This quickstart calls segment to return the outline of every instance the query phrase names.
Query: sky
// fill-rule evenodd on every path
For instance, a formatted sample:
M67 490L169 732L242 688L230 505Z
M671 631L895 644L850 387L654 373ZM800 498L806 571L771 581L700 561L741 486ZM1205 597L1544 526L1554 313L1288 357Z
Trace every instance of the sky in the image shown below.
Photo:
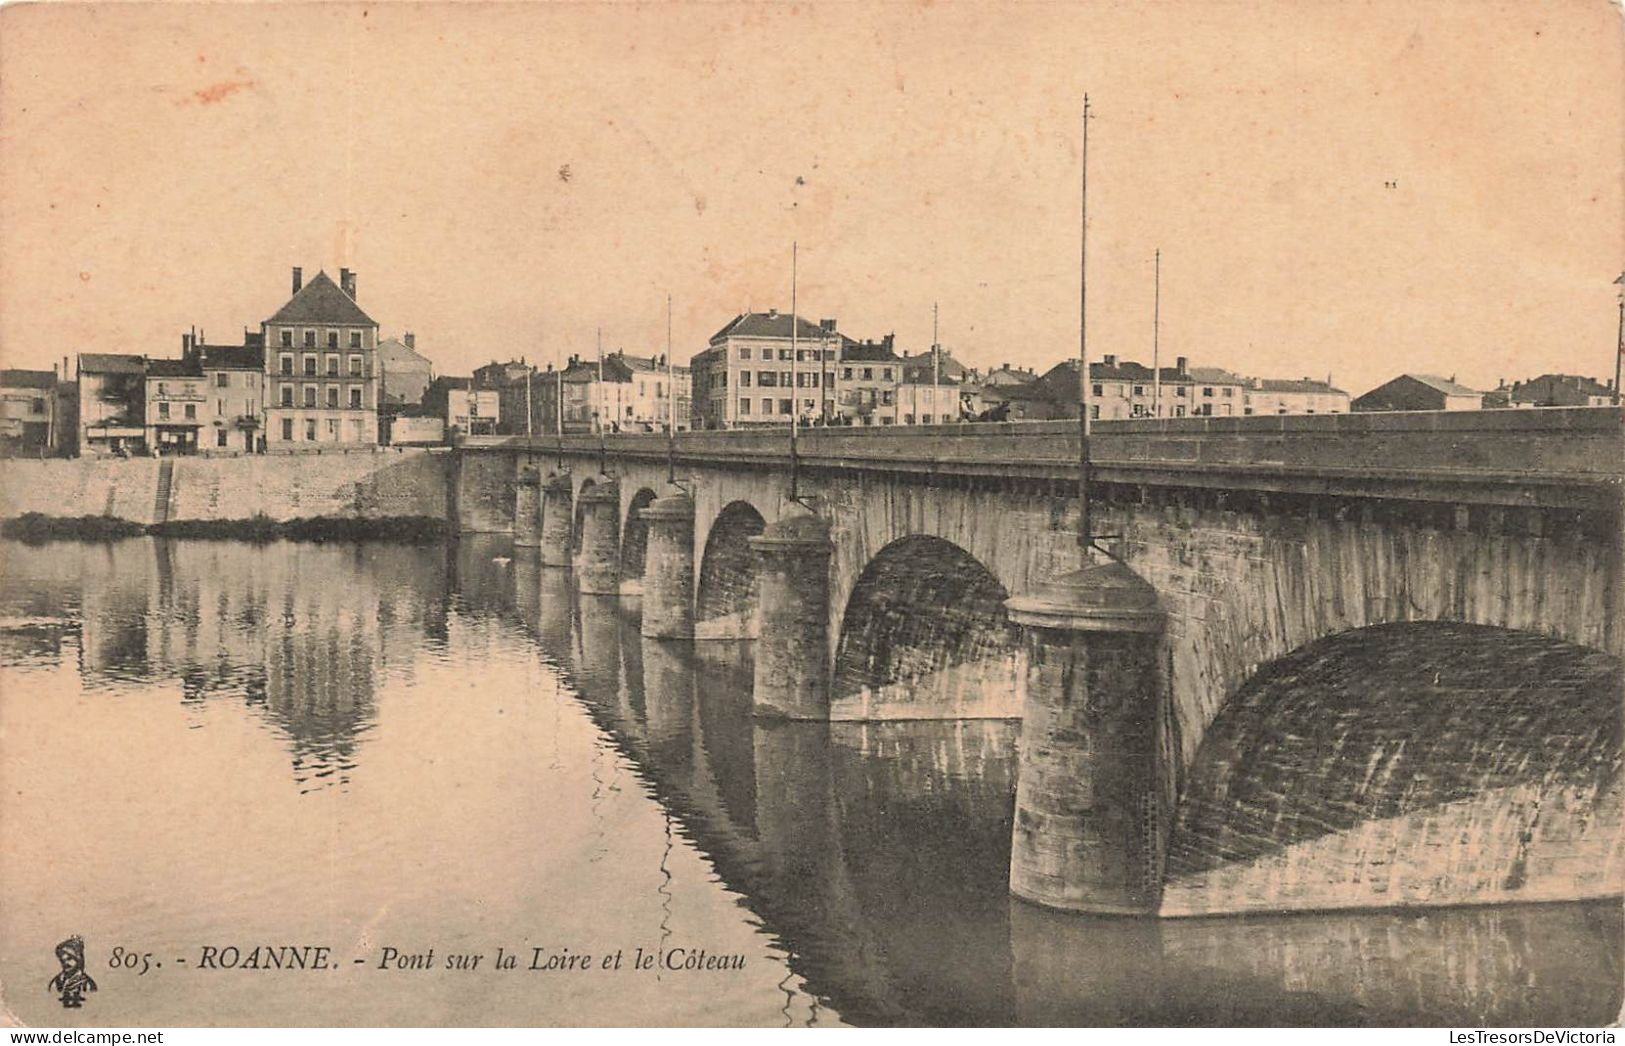
M669 293L675 357L684 362L740 310L791 307L791 243L798 244L797 311L863 339L895 332L901 351L928 348L936 303L942 344L970 366L1049 366L1079 351L1081 99L1088 92L1088 354L1151 360L1155 251L1161 249L1160 354L1262 377L1322 377L1356 395L1402 371L1440 374L1480 388L1552 370L1612 378L1618 317L1614 279L1625 266L1625 81L1619 7L1601 1L1204 3L385 4L61 4L0 7L0 362L41 368L83 350L178 355L181 332L199 326L211 342L235 342L287 300L292 268L358 271L358 300L389 337L410 329L440 374L463 374L495 358L552 362L604 348L663 352Z

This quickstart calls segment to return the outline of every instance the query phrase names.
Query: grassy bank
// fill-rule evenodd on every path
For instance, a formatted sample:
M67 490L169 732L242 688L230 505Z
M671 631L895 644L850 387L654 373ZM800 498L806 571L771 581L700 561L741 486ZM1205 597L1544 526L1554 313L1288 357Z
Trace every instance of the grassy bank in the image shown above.
M98 516L54 517L38 513L30 513L0 523L0 535L36 544L52 540L107 541L142 535L176 538L262 542L281 540L324 542L382 541L412 543L432 543L453 535L455 531L446 521L429 517L404 517L377 519L342 517L316 517L279 521L260 515L248 519L176 521L150 525Z

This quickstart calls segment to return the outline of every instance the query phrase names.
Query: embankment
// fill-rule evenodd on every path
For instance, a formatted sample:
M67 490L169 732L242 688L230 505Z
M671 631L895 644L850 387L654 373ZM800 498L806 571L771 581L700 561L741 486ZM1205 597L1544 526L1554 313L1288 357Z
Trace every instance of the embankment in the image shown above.
M374 451L335 452L318 455L280 455L146 459L9 460L0 465L0 520L42 517L47 521L63 521L65 531L87 518L128 523L153 532L192 536L232 535L258 527L271 536L307 536L302 531L328 530L336 537L360 525L374 523L419 530L449 518L451 455L441 450L381 448Z

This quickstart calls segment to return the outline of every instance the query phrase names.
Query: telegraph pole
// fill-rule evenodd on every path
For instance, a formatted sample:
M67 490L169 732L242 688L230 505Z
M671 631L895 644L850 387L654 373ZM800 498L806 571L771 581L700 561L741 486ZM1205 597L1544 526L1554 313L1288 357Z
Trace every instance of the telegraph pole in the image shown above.
M1621 393L1622 363L1625 363L1625 272L1613 282L1622 288L1619 293L1619 322L1616 346L1616 361L1613 395L1613 402L1617 407L1622 402Z

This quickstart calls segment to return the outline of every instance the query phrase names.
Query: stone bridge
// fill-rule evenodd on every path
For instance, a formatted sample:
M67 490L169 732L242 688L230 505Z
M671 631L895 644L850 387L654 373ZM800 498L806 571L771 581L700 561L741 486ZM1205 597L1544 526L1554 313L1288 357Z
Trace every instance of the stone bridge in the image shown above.
M1075 423L806 430L799 436L794 503L787 432L765 431L639 436L469 440L455 459L451 503L463 530L511 532L549 567L572 568L581 594L640 596L645 636L698 641L754 639L756 713L820 721L1000 717L1023 719L1011 887L1021 897L1068 910L1160 914L1567 899L1619 894L1625 873L1620 768L1622 497L1625 445L1616 408L1105 422L1095 430L1090 498L1100 550L1085 557L1077 541L1077 433Z

